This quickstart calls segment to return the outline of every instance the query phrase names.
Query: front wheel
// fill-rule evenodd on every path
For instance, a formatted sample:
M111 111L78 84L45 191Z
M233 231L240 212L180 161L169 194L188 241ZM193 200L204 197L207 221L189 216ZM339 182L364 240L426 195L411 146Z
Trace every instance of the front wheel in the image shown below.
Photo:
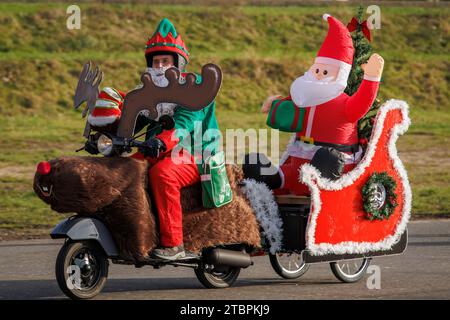
M221 267L220 269L216 268L211 271L208 271L202 268L194 269L196 277L201 283L204 287L212 289L213 288L224 288L229 287L235 282L239 275L241 268L237 267Z
M353 283L358 281L363 278L371 262L371 258L364 258L362 259L346 260L334 262L330 263L331 269L336 278L345 283Z
M96 242L90 241L85 241L77 242L67 241L61 249L56 260L55 271L57 281L60 288L67 297L74 299L89 299L94 297L100 293L106 283L108 272L108 260L103 250Z

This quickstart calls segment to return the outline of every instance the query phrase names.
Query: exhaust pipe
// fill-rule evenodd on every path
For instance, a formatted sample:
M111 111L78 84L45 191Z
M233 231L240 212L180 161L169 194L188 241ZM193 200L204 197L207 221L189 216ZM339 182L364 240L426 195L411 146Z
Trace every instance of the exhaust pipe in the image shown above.
M244 252L216 248L208 252L206 256L206 263L211 264L215 266L225 266L245 268L253 264L250 255Z

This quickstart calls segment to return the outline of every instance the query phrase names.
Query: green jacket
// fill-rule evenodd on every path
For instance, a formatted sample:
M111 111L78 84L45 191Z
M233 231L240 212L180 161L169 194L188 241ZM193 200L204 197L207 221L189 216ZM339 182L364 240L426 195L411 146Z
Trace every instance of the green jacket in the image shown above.
M211 104L199 111L190 111L180 106L176 108L173 117L175 124L175 134L179 139L178 145L197 157L203 155L206 157L210 154L214 154L219 150L221 137L215 113L215 100ZM139 114L135 128L135 134L140 131L148 124L147 131L154 127L157 122ZM146 140L156 135L157 138L162 132L161 128L155 132L150 132L146 134Z

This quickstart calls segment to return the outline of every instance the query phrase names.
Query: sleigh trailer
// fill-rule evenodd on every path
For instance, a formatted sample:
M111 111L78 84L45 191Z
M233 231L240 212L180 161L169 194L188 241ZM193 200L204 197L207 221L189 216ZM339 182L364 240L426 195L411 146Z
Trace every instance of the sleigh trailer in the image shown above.
M275 270L281 277L290 279L297 278L306 272L310 264L328 262L335 276L343 282L356 282L363 277L373 257L400 254L406 250L408 240L407 229L411 208L411 190L405 168L398 156L395 143L399 135L403 134L409 128L408 106L404 101L389 100L380 109L375 120L373 132L363 158L353 170L345 174L337 180L331 181L321 177L319 171L307 163L301 169L301 180L310 188L311 196L280 195L275 197L280 215L283 221L283 240L281 250L275 254L270 254L271 263Z

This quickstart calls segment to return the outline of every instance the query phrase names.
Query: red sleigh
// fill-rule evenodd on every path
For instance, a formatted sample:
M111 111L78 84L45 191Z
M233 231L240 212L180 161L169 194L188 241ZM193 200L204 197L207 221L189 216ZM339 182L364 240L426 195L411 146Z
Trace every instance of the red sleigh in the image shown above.
M364 157L354 169L335 181L324 179L314 167L308 164L301 168L302 182L308 185L311 191L311 200L310 213L306 229L306 260L311 261L330 260L330 256L338 256L346 259L354 257L382 255L400 253L406 248L407 238L406 226L410 217L411 205L411 191L406 171L398 155L395 143L399 135L405 133L409 126L408 107L404 101L394 100L389 100L380 108L375 121L373 132ZM388 218L371 220L364 208L363 204L362 189L372 175L383 172L396 182L395 192L397 205Z

